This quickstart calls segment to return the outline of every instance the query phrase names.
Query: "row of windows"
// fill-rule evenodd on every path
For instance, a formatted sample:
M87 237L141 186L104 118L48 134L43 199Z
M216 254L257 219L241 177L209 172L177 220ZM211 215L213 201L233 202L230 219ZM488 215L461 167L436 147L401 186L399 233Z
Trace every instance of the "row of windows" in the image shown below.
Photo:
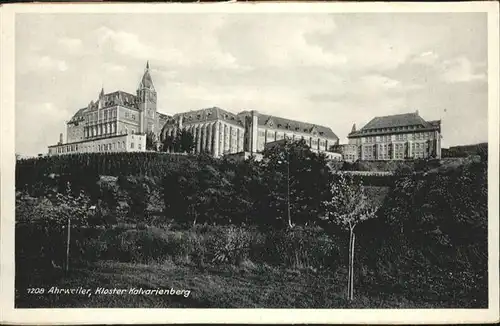
M57 153L66 153L77 152L79 147L78 148L78 144L71 144L73 145L68 145L60 147L59 146L56 150Z
M390 155L390 154L385 153L383 154L379 154L379 159L383 159L386 160L391 158Z
M109 135L112 135L116 133L116 125L113 125L113 124L108 127L107 125L101 126L92 127L84 130L84 136L87 138ZM121 130L119 134L122 135L131 134L135 134L137 130L133 129L129 130L126 126L125 128Z
M259 130L259 137L266 137L266 133L267 135L267 139L271 139L271 141L284 139L286 137L290 139L304 139L306 138L302 135L299 136L295 134L292 134L280 133L276 131L269 131ZM322 139L319 139L319 142L320 146L326 146L326 140ZM317 145L318 138L314 139L311 137L308 139L312 139L312 141L313 145Z
M412 150L419 149L423 149L428 147L426 145L428 144L422 143L412 143Z
M431 132L423 132L419 133L415 133L390 135L386 135L374 136L364 137L365 143L387 142L394 140L398 141L417 140L426 140L433 139L433 133Z
M410 130L415 130L419 128L421 128L421 126L415 125L411 126L406 126L387 128L377 128L366 130L361 130L361 133L382 132L392 132Z
M113 123L109 124L101 125L85 128L84 131L84 135L86 138L90 137L94 137L96 136L112 134L116 133L116 123Z
M117 110L118 109L114 108L113 109L109 109L101 110L100 111L87 114L86 119L87 122L93 122L97 121L101 119L107 119L116 118L117 114Z
M120 141L122 142L117 142L105 144L91 145L84 145L72 144L56 148L55 152L60 153L58 154L67 153L78 152L80 149L80 152L92 152L96 151L101 152L117 150L126 150L126 145L125 141ZM135 148L134 142L131 142L130 145L131 149ZM137 144L139 150L143 149L142 148L142 143ZM52 153L55 150L51 150Z
M394 136L396 136L396 140L400 140L404 141L409 140L424 140L431 139L433 138L433 134L430 132L421 132L423 133L407 134L399 134Z
M394 148L397 152L398 151L404 150L405 146L405 144L394 144Z
M403 149L406 148L407 144L403 143L396 143L394 144L384 144L369 146L364 146L362 147L366 150L364 151L371 150L377 148L380 150L384 150L389 149L392 147L397 150ZM427 143L412 143L411 145L412 149L425 149L429 146L428 145Z

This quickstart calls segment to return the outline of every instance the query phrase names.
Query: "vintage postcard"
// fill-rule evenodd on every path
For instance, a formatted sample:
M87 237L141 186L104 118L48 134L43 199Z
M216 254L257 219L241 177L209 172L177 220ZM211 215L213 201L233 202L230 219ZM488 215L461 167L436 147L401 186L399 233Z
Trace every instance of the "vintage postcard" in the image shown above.
M159 323L451 323L495 322L499 319L498 246L499 150L498 71L499 7L497 2L423 3L118 4L7 5L0 8L1 56L1 322L30 324Z

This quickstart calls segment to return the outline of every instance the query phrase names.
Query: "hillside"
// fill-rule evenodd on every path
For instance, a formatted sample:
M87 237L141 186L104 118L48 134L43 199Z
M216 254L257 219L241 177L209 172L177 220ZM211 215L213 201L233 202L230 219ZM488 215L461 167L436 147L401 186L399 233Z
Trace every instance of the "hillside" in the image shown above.
M442 158L451 157L465 157L473 155L482 155L482 153L487 153L488 149L488 143L484 142L485 143L481 143L469 145L465 145L453 146L449 148L442 148Z

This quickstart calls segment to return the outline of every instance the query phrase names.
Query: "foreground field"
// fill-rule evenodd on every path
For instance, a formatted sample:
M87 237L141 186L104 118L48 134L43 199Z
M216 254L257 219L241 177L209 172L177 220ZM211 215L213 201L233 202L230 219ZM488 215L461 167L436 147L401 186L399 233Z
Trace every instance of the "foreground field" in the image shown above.
M291 162L291 201L286 199L287 175L280 164L280 153L269 153L274 166L263 166L251 161L237 164L197 156L188 160L164 162L120 159L104 156L80 156L48 162L24 162L17 171L16 188L16 307L281 307L368 308L389 307L484 308L488 306L488 205L487 162L484 157L441 170L441 162L415 162L424 166L400 170L390 184L383 185L329 172L322 160L297 148L297 162L308 162L309 167ZM110 289L137 289L190 290L190 296L152 295L57 295L47 292L56 284L59 289L72 288L94 291L99 287ZM350 232L346 231L346 217L352 216L362 220L355 228L354 260L349 260ZM354 303L345 302L348 261L353 261ZM366 206L377 210L374 218L366 219L365 213L354 209L359 203L358 198L365 198ZM97 168L94 180L79 166L85 162L89 168ZM110 165L121 167L114 176L103 176ZM29 287L44 287L46 294L27 293ZM71 270L67 276L62 271L68 259ZM352 193L342 203L336 199ZM287 222L288 207L291 213ZM69 242L69 258L66 249Z
M333 274L319 273L310 269L299 270L274 268L266 265L257 266L250 263L237 266L221 266L206 268L200 268L192 266L181 266L168 262L160 264L136 264L103 261L76 269L66 276L52 272L50 278L41 279L40 275L50 275L46 273L33 273L22 275L16 281L16 308L61 308L65 307L108 308L116 307L125 308L139 307L144 308L423 308L444 307L443 303L421 303L413 302L401 297L369 297L360 290L354 303L347 303L344 299L345 271L339 270ZM139 289L190 290L189 296L185 297L185 292L179 295L129 294L129 289ZM91 289L92 296L77 294L47 294L53 285L60 289ZM109 289L127 289L125 294L96 294L95 290L99 287ZM42 295L26 293L30 287L44 288L46 293Z

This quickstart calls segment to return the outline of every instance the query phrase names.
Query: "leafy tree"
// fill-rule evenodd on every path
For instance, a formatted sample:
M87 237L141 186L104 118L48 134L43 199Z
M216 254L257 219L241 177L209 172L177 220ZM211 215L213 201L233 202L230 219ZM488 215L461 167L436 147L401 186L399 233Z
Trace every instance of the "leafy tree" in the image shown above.
M433 299L437 296L445 300L456 300L447 296L452 293L458 297L474 297L478 302L487 300L487 296L481 299L481 292L477 289L485 289L487 285L487 235L488 231L487 222L488 211L487 198L487 166L481 162L473 162L437 174L404 176L400 177L386 198L380 212L380 223L387 225L387 232L383 235L373 227L368 232L369 237L360 238L364 246L369 246L371 257L364 257L364 263L374 271L371 282L378 284L380 290L400 291L406 294L416 295L423 298L433 292Z
M326 230L330 229L332 224L339 226L349 233L349 252L348 275L348 290L347 294L348 300L354 300L354 263L355 241L355 228L361 222L375 217L376 208L370 202L367 197L361 184L357 182L351 175L341 173L337 174L331 185L330 192L331 196L330 200L323 202L326 210L324 217L320 219L323 225L327 225Z
M177 140L179 144L179 150L180 152L191 153L195 147L194 138L193 134L189 131L185 129L183 129L178 133Z
M325 156L311 151L309 146L302 140L293 141L285 138L281 143L266 149L263 154L265 163L263 167L267 178L266 182L272 197L276 201L270 205L276 208L278 213L282 216L286 216L286 223L290 228L295 224L307 224L314 221L316 215L321 214L322 206L322 202L328 198L330 174Z
M139 221L143 222L147 220L147 209L148 201L150 190L150 185L143 180L135 177L119 177L118 182L121 188L125 189L127 191L130 209L129 214L129 218L135 221Z
M174 136L167 135L163 142L163 151L168 151L178 153L188 153L192 152L195 146L194 137L192 133L185 129L183 129L178 131L176 135Z
M173 151L174 149L175 137L174 137L170 135L166 135L164 141L163 139L162 149L164 152Z
M76 198L72 193L71 185L68 182L65 193L58 193L54 199L54 209L53 211L55 214L51 216L51 222L53 225L57 225L63 228L66 223L67 242L66 245L66 259L65 268L66 272L69 271L70 248L71 238L71 231L72 227L88 226L88 213L90 205L90 199L82 191Z
M199 187L196 193L196 197L198 214L203 217L203 221L221 224L226 224L231 222L231 217L232 213L230 204L233 190L232 184L229 175L220 170L216 166L208 165L204 165L198 173Z
M167 172L163 179L164 198L165 208L165 213L167 218L172 218L185 225L196 224L198 217L198 207L199 203L196 196L199 189L199 182L197 175L199 167L196 161L186 161L177 165L172 169Z
M152 131L151 131L146 134L146 149L148 150L152 150L156 151L157 149L157 144L158 142L156 134Z

